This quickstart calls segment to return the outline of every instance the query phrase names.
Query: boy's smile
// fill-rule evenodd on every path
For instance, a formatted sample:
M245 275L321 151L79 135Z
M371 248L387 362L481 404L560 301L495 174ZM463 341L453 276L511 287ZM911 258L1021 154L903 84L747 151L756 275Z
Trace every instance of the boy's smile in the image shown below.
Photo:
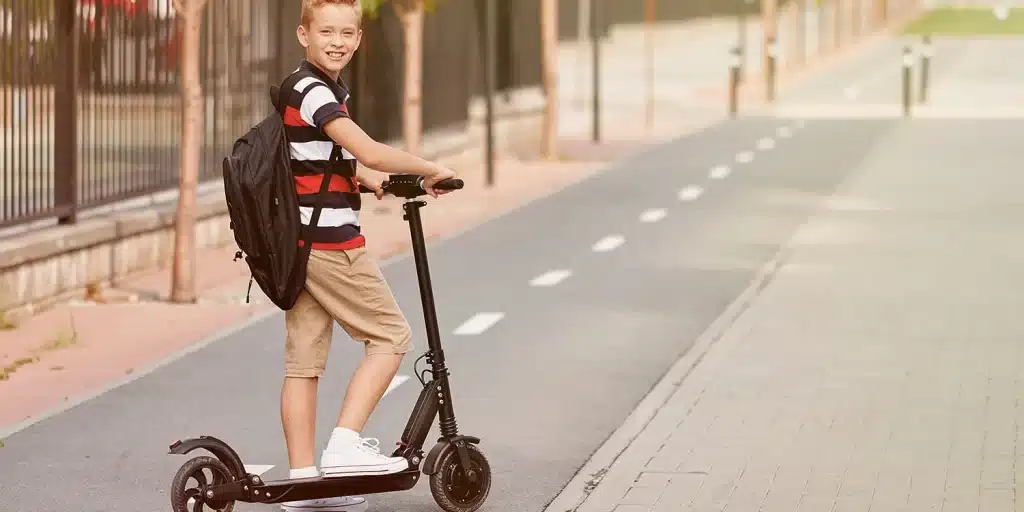
M361 40L361 34L359 14L354 6L343 4L328 4L314 10L308 27L300 25L297 30L298 39L306 49L307 59L334 79L338 78L342 69L349 63Z

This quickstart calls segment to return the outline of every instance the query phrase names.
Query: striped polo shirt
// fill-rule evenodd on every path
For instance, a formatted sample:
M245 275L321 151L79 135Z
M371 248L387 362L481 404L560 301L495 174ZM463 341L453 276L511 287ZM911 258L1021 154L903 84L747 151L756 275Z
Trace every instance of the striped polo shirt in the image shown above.
M292 75L295 85L288 98L283 118L285 134L289 142L292 169L295 179L302 223L301 237L312 241L312 249L329 250L345 250L365 246L365 240L361 232L359 215L361 203L356 177L356 158L332 140L322 129L328 122L339 117L349 117L347 106L349 93L343 81L333 81L321 70L304 59ZM311 218L325 174L329 167L333 172L316 226L310 226Z

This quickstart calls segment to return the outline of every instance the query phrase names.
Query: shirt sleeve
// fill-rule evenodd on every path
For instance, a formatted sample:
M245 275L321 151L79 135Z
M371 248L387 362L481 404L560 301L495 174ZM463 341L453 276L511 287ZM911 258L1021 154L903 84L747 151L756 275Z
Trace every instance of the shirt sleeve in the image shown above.
M342 104L326 84L321 84L313 87L304 95L300 109L302 119L308 124L322 130L329 121L341 117L349 117L346 106Z

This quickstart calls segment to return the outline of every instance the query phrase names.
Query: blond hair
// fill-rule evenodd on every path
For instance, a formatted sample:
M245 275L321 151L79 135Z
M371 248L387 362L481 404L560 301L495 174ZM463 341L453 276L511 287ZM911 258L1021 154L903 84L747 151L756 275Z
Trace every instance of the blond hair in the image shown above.
M302 26L309 27L313 11L327 5L347 5L353 7L361 24L362 17L362 9L360 0L302 0L300 20Z

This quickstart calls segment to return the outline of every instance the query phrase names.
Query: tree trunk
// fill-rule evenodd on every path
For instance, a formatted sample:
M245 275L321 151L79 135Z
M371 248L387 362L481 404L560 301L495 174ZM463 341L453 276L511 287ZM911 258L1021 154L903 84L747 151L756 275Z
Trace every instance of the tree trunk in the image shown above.
M845 0L834 0L833 5L834 6L833 10L834 38L833 47L837 50L841 48L845 40L844 29L845 16L844 9Z
M806 61L807 43L806 31L807 15L807 0L796 0L792 7L795 12L794 45L793 64L803 65Z
M888 20L887 13L887 0L876 0L874 3L875 23L877 28L882 28L886 24Z
M175 243L173 260L171 300L177 303L193 303L197 298L195 279L195 206L202 139L203 101L199 69L202 17L206 0L175 0L175 8L183 23L183 33L180 74L183 112L179 173L180 177L180 186L175 223Z
M541 0L541 29L543 60L543 73L545 97L545 104L542 140L542 154L545 159L557 159L558 117L559 104L558 43L558 0Z
M407 151L417 155L421 153L422 125L422 81L423 27L425 15L425 5L423 0L395 0L393 5L403 28L404 67L403 138Z
M764 41L762 45L762 72L764 73L766 81L772 78L768 75L770 72L770 66L769 62L772 57L770 53L772 47L777 48L777 39L778 9L777 0L762 0L761 4L763 24L763 35Z

